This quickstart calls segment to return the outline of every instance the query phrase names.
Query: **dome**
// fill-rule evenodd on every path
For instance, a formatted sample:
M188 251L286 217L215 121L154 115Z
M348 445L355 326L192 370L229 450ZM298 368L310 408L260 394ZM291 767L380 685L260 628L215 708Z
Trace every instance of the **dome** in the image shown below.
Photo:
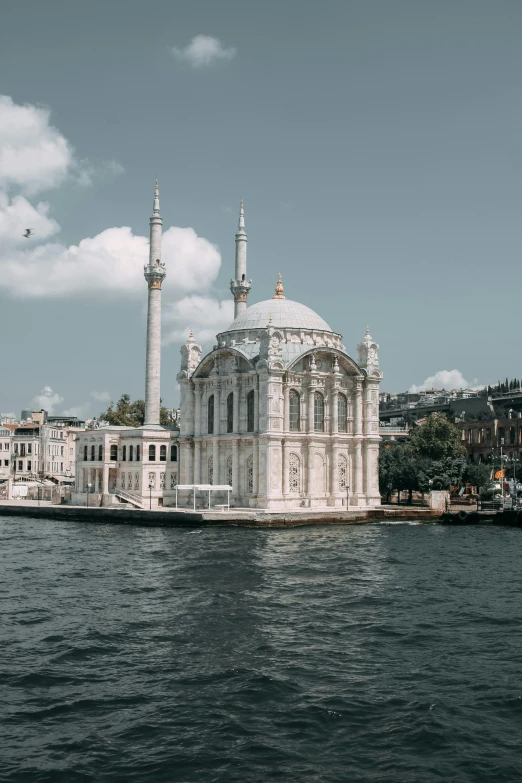
M282 298L273 298L255 304L249 307L230 325L226 331L230 331L266 328L271 317L271 322L274 327L327 331L333 332L328 323L310 308L297 302Z

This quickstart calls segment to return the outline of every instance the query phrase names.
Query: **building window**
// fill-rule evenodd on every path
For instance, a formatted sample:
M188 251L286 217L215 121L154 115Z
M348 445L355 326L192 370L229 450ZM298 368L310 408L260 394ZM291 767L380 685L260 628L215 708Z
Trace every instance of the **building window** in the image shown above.
M338 399L338 432L347 432L347 399L343 394L339 394Z
M323 396L319 392L315 392L314 397L314 432L324 432L324 400Z
M346 456L340 453L338 460L338 489L341 491L346 491L346 486L348 477L347 460Z
M20 460L18 462L18 469L19 471L23 471L23 462L24 461Z
M134 459L134 447L135 446L131 445L129 447L129 461L133 461Z
M254 432L255 427L254 424L254 417L255 397L255 393L252 389L247 396L247 432Z
M232 457L230 454L227 458L227 485L232 486L233 463Z
M60 449L60 456L64 456L64 446L61 446ZM29 450L28 453L30 453Z
M208 427L207 425L208 434L214 434L214 395L211 395L208 399L207 408L208 417L207 415L208 422L207 420Z
M178 452L177 445L171 445L171 461L173 462L177 462L178 458Z
M122 448L122 461L126 461L127 452L127 448L125 444Z
M95 461L95 446L93 445L91 445L91 461Z
M134 485L135 489L138 490L140 485L139 476L140 475L137 471L135 474L135 478Z
M208 484L212 485L213 484L214 472L213 460L213 456L210 456L208 460Z
M60 463L60 472L64 473L63 472L63 463ZM30 464L29 462L28 464Z
M166 461L167 449L166 445L160 445L160 461Z
M505 431L504 427L499 427L498 432L498 434L500 441L504 440L505 436Z
M156 459L156 446L154 445L149 445L149 461L155 461Z
M291 389L289 396L289 425L290 431L300 431L300 397L297 391Z
M103 446L100 444L98 448L98 459L99 461L103 461Z
M111 445L110 448L110 460L113 461L117 461L117 445Z
M514 427L510 427L510 444L513 445L515 444L516 440L516 431Z
M149 472L149 486L151 489L155 489L156 485L156 474L153 472Z
M161 472L160 475L160 489L165 489L165 472Z
M140 445L137 445L136 448L136 461L138 461L139 463L141 456L140 449Z
M230 393L227 398L227 433L233 433L233 427L234 423L233 418L233 393Z
M32 469L32 464L31 460L28 460L27 463L27 471L31 471Z
M176 488L177 484L177 473L171 473L170 478L170 489L172 490Z
M29 443L27 445L27 454L30 455L32 454L32 445L33 444Z
M295 493L300 493L301 489L300 466L300 460L297 454L291 453L289 456L289 488L290 492Z
M252 454L248 456L246 463L247 473L247 494L253 494L253 456Z
M88 446L86 445L84 445L83 456L83 460L86 461L87 461L88 457Z
M125 474L123 471L121 474L121 488L125 489Z

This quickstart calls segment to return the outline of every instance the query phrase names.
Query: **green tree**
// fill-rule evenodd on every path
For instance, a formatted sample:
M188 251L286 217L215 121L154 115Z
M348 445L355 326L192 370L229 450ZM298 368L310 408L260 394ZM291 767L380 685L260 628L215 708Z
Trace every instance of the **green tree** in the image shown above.
M131 401L130 395L123 393L116 404L112 402L106 411L100 414L98 418L107 422L111 425L131 427L139 427L143 425L145 416L145 402L141 398L135 401ZM160 424L163 426L173 426L174 422L167 408L160 406Z
M461 430L442 414L434 413L429 416L425 423L415 428L411 433L407 446L413 455L435 461L457 460L466 455L466 450L462 442Z
M462 480L466 483L478 488L482 488L487 489L491 484L491 468L482 463L468 463L465 467L463 473Z

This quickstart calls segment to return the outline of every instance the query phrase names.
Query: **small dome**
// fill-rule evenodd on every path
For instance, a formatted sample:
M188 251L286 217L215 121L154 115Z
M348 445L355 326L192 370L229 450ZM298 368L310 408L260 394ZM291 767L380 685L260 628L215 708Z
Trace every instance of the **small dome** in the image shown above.
M282 298L274 298L260 302L249 307L230 325L226 331L230 331L267 328L271 317L271 326L283 328L293 328L333 332L331 328L317 313L303 304Z

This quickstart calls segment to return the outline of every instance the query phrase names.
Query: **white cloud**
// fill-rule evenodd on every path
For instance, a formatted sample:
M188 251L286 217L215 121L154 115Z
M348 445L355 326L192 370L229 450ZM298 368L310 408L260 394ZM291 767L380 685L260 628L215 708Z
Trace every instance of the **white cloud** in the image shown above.
M211 65L216 62L222 60L230 60L234 58L237 50L233 47L225 47L219 39L209 36L200 34L194 37L188 45L182 48L172 47L172 52L176 58L181 61L186 62L195 68L199 68Z
M97 392L99 391L91 391L91 396L99 402L109 404L111 401L111 394L107 391Z
M32 400L35 410L45 409L49 414L53 414L56 407L62 403L64 399L60 394L53 392L53 389L49 386L45 386L39 393L34 396Z
M30 248L34 243L35 236L42 241L59 232L60 228L56 221L48 217L50 207L47 202L39 202L35 207L24 197L20 195L16 196L10 200L6 194L0 191L0 259L5 252L8 246L25 245ZM31 228L35 234L27 240L23 235L27 228Z
M86 403L80 404L61 411L60 410L60 414L66 416L76 416L79 420L84 420L89 417L90 412L91 408L91 402L87 401Z
M58 186L67 176L74 163L73 150L66 138L54 127L50 124L50 110L41 107L15 104L9 96L0 95L0 187L7 189L14 185L31 194Z
M458 369L452 370L443 370L437 371L434 375L427 377L423 383L419 385L412 385L409 390L412 394L432 388L449 390L456 389L468 389L477 387L477 379L470 381L466 380L463 375Z
M234 305L231 299L219 301L211 297L195 296L187 296L179 301L172 303L166 309L164 320L166 324L165 343L180 342L185 342L188 336L191 327L197 342L204 344L215 341L216 334L226 329L234 319Z
M79 244L67 247L58 243L43 244L28 250L21 248L6 250L2 245L2 214L0 205L0 286L18 298L58 298L69 296L88 298L94 295L119 296L142 295L145 289L143 267L148 258L148 241L146 237L134 235L129 227L109 228L94 237L81 240ZM164 233L162 257L167 266L166 291L173 290L180 296L194 290L208 290L216 278L221 264L221 258L218 248L207 240L197 235L194 229L173 227ZM55 230L53 226L48 226L47 231ZM20 234L20 243L26 242Z

